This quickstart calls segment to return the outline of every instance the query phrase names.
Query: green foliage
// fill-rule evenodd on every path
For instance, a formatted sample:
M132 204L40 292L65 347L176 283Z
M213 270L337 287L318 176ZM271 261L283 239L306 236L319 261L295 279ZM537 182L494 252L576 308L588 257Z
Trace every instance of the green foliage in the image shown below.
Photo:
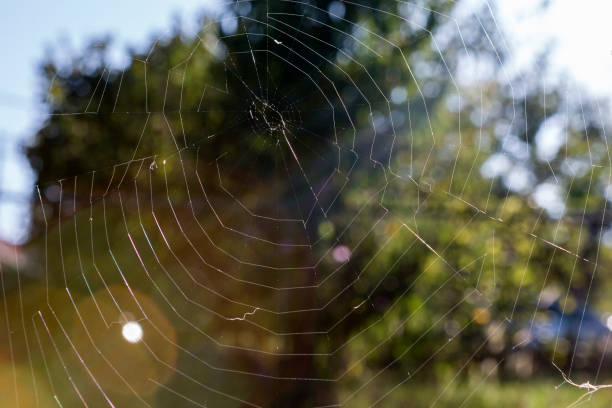
M511 363L520 334L534 318L543 289L568 288L573 299L601 304L607 285L596 265L609 263L610 251L598 251L598 238L605 225L605 199L594 191L610 178L608 149L594 102L572 107L557 88L544 91L529 81L504 83L495 76L459 89L455 77L465 54L493 63L496 73L505 57L488 48L500 38L484 36L477 26L465 26L463 38L455 30L440 47L429 35L450 27L454 2L438 1L409 13L425 13L424 26L415 28L399 17L396 2L346 3L345 19L336 21L325 14L329 1L314 7L300 2L271 2L229 7L241 16L235 35L222 32L216 21L205 19L195 37L178 30L135 53L126 69L110 69L107 64L108 43L96 43L65 65L49 59L42 67L50 114L27 152L40 186L42 203L35 203L31 250L40 261L32 270L32 297L71 324L89 358L96 358L95 346L88 344L66 286L77 305L99 298L110 322L120 322L126 309L138 317L146 311L126 297L118 312L113 309L113 293L129 286L152 311L153 346L163 350L169 339L182 346L182 357L168 356L170 368L263 406L304 406L345 399L370 378L376 383L357 395L354 406L368 406L396 383L409 379L408 386L388 400L389 406L427 405L436 399L438 388L450 384L438 406L456 406L469 397L472 406L539 406L580 396L566 387L558 394L541 391L542 386L485 383L474 396L465 384L483 379L473 371L491 361L503 361L494 378L521 376ZM533 172L530 188L554 178L567 198L567 216L559 221L537 207L525 192L509 192L499 178L484 179L478 170L489 156L504 150L504 134L528 146L527 159L505 156ZM584 110L585 128L569 125L567 151L546 162L536 157L534 138L546 119L564 110ZM228 400L179 375L154 371L150 374L184 395L195 395L213 405L230 406ZM215 366L292 377L340 378L339 382L301 382L217 375L203 360ZM556 374L549 361L569 361L570 349L556 356L550 348L541 347L529 359L541 373ZM140 384L144 399L166 407L173 397ZM339 243L352 249L350 260L343 266L333 259L332 250ZM107 382L112 394L124 403L136 401L123 385ZM476 12L482 27L493 33L493 17L485 10ZM389 94L400 86L407 93L407 102L389 103ZM597 352L584 357L583 369L592 374ZM229 320L249 313L251 324ZM70 384L58 380L61 396ZM54 295L40 289L48 281ZM52 332L61 335L62 329L53 322ZM241 349L223 350L215 342ZM503 397L512 392L523 394L513 399ZM274 336L308 331L316 334ZM459 94L462 104L452 108Z

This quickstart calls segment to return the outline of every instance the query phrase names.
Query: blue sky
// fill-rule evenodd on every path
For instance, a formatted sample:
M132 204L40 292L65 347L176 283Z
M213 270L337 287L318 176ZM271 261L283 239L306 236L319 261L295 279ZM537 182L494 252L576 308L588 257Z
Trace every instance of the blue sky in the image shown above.
M148 38L162 34L170 28L174 16L180 16L188 29L203 9L213 10L218 7L218 1L110 0L102 2L79 2L74 0L32 1L23 2L7 1L0 3L0 53L2 60L0 67L0 191L8 191L24 197L32 191L32 176L28 165L18 148L29 136L42 119L41 108L37 103L41 90L36 67L48 47L67 40L73 49L78 50L91 39L110 33L115 40L118 61L127 45L138 46L146 43ZM528 64L537 52L553 44L551 59L554 70L551 80L568 74L589 92L607 97L612 89L612 25L608 21L612 13L612 0L582 0L579 5L575 0L553 0L545 13L538 12L536 5L540 2L530 0L498 0L494 6L498 11L499 23L505 32L517 66ZM2 199L0 203L0 239L19 241L24 238L28 220L28 202ZM468 3L482 4L484 0L467 0Z

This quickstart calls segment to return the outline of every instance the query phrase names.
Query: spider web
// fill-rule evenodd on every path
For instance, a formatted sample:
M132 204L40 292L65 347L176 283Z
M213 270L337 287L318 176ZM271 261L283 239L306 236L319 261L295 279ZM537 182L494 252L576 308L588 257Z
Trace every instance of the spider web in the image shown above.
M125 131L134 141L126 151L117 140L117 159L104 167L37 186L35 215L45 227L40 236L42 257L25 266L17 259L16 282L7 293L2 279L7 335L14 406L224 406L269 406L299 399L306 406L402 406L409 394L416 406L444 406L450 393L461 395L459 406L470 406L506 366L527 378L536 376L529 353L535 346L547 350L546 364L560 382L586 391L549 401L564 405L586 401L606 378L609 331L597 331L587 319L594 286L604 274L599 250L607 225L606 201L600 187L611 184L612 171L602 109L588 117L578 89L566 88L566 115L550 117L564 124L565 138L558 157L542 157L536 170L534 146L513 136L517 124L534 137L527 114L527 80L508 71L503 56L510 53L488 2L483 13L395 1L377 7L344 0L324 9L311 2L286 0L299 14L271 2L263 19L250 15L250 1L228 2L218 18L208 18L188 49L167 69L155 58L163 38L128 67L142 72L143 83L129 83L130 72L104 67L86 105L71 111L50 113L49 118L121 118ZM561 198L546 206L522 184L535 174ZM480 53L486 51L498 68L485 81L472 81ZM428 44L416 56L406 51L404 39L424 32ZM542 311L555 297L562 311L556 325L542 319ZM577 280L587 279L585 298L578 304L571 289ZM341 41L313 36L314 27L327 26ZM381 31L375 21L391 21L401 27L401 33ZM504 99L509 110L495 123L496 98ZM131 101L126 87L142 90L144 104ZM221 69L205 74L200 59L214 60ZM577 316L575 342L568 341L567 324ZM443 21L434 33L426 27L428 14ZM373 20L350 19L348 8L373 16ZM584 254L587 237L597 240L596 252ZM23 278L23 267L39 271L39 279ZM434 378L435 390L411 396ZM206 129L191 126L193 116L205 118ZM165 72L163 84L149 83L155 72ZM125 331L134 321L142 332ZM542 102L546 120L547 104L545 89ZM492 83L502 83L501 97ZM587 191L578 200L574 191Z

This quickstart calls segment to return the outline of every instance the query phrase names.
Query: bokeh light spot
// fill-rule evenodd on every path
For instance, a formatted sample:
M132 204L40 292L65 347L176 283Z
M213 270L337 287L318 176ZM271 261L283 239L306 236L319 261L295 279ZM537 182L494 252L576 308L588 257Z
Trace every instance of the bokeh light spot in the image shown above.
M335 247L333 251L332 255L335 261L341 263L348 262L350 258L351 254L350 250L347 246L343 245L338 245L340 246Z
M122 334L125 339L126 340L131 343L135 343L139 342L142 338L143 332L142 328L139 323L131 321L124 324L122 328Z

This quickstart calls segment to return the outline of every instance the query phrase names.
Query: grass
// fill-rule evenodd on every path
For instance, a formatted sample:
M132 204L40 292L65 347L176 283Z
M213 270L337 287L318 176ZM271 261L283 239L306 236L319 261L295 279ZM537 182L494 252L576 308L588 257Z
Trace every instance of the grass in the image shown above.
M546 408L569 407L612 408L612 389L602 389L583 399L578 401L587 391L567 384L560 385L549 380L518 381L502 383L492 380L480 383L456 383L447 387L421 383L417 384L408 382L398 388L374 406L380 407L449 408ZM386 388L376 395L362 395L355 398L350 406L359 407L369 407L390 389Z

